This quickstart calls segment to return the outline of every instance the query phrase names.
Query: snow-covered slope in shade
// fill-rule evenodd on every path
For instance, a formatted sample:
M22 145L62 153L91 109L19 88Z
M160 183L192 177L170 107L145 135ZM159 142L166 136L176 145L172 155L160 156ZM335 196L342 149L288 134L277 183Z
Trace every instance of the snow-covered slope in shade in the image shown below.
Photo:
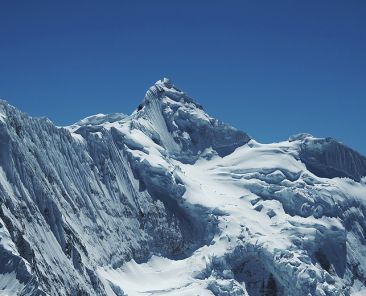
M332 139L317 139L309 135L297 135L284 142L264 145L256 142L244 133L207 115L201 106L177 88L166 78L151 87L135 112L128 116L120 113L90 116L67 128L56 127L48 119L33 119L2 101L0 108L0 295L251 295L363 295L366 291L366 177L366 158Z

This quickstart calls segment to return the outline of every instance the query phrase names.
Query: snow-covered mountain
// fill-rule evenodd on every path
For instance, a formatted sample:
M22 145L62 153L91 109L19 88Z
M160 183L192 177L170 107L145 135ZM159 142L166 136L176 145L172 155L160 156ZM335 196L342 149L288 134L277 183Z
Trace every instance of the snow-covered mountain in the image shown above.
M166 78L149 88L143 101L131 115L116 114L91 116L69 127L57 127L47 119L31 118L5 102L0 102L0 295L248 295L252 296L267 295L366 295L366 158L333 139L319 139L306 134L293 136L287 141L271 144L260 144L244 133L207 115L201 106L177 88Z

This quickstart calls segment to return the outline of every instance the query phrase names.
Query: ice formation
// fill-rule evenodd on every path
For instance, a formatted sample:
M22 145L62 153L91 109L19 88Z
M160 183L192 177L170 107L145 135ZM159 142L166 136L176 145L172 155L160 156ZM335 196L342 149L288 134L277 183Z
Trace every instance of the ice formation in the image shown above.
M277 295L304 296L366 295L366 158L344 145L332 139L319 139L307 134L295 135L282 143L260 144L243 132L211 117L195 101L173 85L169 79L162 79L149 89L143 101L131 115L117 113L108 115L100 114L86 118L68 127L56 127L50 120L29 117L2 100L0 107L0 295L106 295L110 296L135 295Z

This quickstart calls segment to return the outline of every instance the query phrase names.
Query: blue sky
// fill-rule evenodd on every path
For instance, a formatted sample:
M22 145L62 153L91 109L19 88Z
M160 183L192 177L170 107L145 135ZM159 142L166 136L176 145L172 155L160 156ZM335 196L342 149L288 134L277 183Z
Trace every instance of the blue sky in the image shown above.
M244 1L111 1L67 1L32 1L0 0L0 96L31 116L46 116L59 125L68 125L90 114L120 112L129 114L140 103L147 88L158 79L167 76L205 107L209 114L242 129L262 143L287 139L289 135L300 132L307 132L317 136L332 136L366 155L366 0L343 1L332 0L284 1Z

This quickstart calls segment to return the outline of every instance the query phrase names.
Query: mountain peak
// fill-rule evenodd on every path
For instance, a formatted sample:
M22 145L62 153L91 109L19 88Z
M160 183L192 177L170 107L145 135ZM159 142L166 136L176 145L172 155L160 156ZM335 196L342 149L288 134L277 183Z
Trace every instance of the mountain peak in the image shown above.
M173 81L172 83L171 79L164 77L163 78L159 80L154 84L156 85L160 85L164 87L171 88L173 87Z
M243 295L320 295L335 296L364 295L366 279L365 233L366 159L350 149L330 138L316 138L305 134L292 136L289 142L262 144L250 140L248 135L210 116L168 79L162 79L149 88L141 109L128 116L119 113L106 115L99 114L85 118L69 128L58 128L49 122L32 118L0 101L0 295L142 295L146 294L187 295Z
M193 103L198 107L200 107L198 104L194 103L194 102L188 95L174 85L172 81L168 78L164 78L160 80L159 80L153 85L149 88L145 95L144 101L142 104L155 100L161 101L165 98L166 99L167 98L174 101L179 102Z
M197 104L194 100L185 93L179 89L167 78L163 78L149 88L142 103L134 114L135 124L146 133L153 136L166 150L180 159L185 161L192 162L207 148L212 148L219 156L224 156L233 152L236 148L245 144L250 140L250 137L245 133L234 128L229 125L209 116L203 109L201 105Z

